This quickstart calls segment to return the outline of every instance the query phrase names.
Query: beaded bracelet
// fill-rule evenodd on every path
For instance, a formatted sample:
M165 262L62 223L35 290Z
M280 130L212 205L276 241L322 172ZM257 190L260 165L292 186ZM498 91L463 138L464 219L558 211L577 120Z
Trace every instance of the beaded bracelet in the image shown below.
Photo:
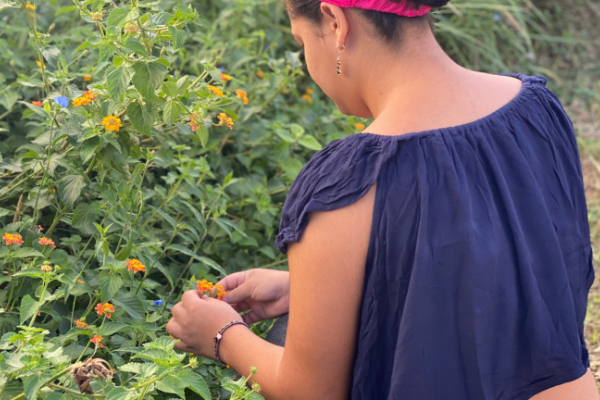
M241 324L246 326L247 328L251 328L244 321L240 320L236 320L228 323L222 328L221 329L214 338L215 345L214 349L215 357L221 364L226 365L220 358L218 354L219 345L221 340L223 336L223 332L230 327L237 324Z

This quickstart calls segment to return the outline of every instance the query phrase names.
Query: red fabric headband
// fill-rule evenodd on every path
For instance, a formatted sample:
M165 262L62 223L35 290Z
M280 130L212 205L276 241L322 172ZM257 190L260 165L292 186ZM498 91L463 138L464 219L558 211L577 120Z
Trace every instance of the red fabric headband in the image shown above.
M408 0L402 0L398 3L394 3L388 0L320 0L327 3L337 5L341 7L352 7L391 13L407 17L416 17L421 16L430 11L431 7L423 5L421 5L417 8L410 5Z

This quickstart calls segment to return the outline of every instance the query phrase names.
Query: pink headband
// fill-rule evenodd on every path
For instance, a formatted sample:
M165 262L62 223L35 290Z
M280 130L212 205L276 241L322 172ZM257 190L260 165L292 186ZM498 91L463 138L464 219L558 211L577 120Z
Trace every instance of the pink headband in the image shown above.
M419 9L409 5L409 0L401 0L397 3L394 3L388 0L320 0L327 3L337 5L341 7L352 7L391 13L407 17L416 17L421 16L430 11L431 7L420 4Z

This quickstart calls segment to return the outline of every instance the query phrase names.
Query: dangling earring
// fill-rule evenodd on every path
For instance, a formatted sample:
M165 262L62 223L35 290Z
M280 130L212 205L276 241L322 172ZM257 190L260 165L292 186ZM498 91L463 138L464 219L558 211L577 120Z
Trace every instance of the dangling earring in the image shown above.
M338 54L337 59L337 74L340 75L341 75L341 69L340 62L341 64L340 58L340 54L342 54L343 53L345 49L345 45L341 45L342 49L341 53L338 49L339 45L336 45L336 53Z

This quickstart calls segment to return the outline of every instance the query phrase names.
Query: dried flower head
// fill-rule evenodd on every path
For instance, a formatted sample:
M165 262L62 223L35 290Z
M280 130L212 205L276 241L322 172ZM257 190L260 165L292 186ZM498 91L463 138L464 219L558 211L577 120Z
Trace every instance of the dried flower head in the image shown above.
M219 122L220 120L220 125L224 125L229 127L231 130L234 123L232 119L225 113L220 113L218 116Z
M114 311L114 307L112 304L108 303L98 303L95 308L96 311L98 315L106 315L107 318L111 318L111 315Z
M44 272L50 272L54 269L49 265L43 265L39 268Z
M139 272L145 272L145 265L141 263L138 259L132 259L125 262L128 267L128 271L134 271L134 273Z
M138 30L137 26L131 23L127 23L125 26L125 30L130 33L136 33Z
M5 242L7 246L13 244L19 245L23 243L23 242L22 238L20 234L15 234L5 233L3 237L2 238Z
M120 118L111 115L108 116L103 118L103 120L100 124L105 126L106 130L115 131L119 131L119 128L123 126L121 122Z

